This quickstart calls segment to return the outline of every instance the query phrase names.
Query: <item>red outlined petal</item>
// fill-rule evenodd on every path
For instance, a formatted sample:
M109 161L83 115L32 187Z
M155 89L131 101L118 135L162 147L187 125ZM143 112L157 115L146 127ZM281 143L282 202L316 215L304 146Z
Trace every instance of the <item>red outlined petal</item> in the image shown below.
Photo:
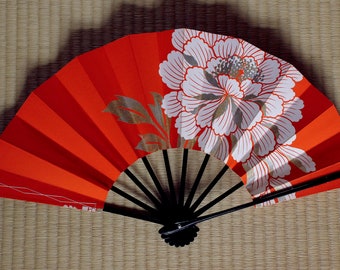
M258 124L250 131L254 145L254 152L259 156L264 156L274 149L276 143L275 140L274 133L267 127L263 125L259 124Z
M262 87L263 86L259 83L254 83L250 80L248 79L241 81L241 89L246 97L249 96L258 96L261 91Z
M294 81L290 78L286 77L281 77L279 82L274 84L265 85L262 92L263 94L267 93L271 93L276 95L280 97L283 101L288 101L292 100L295 96L295 91L294 93L293 88L295 85Z
M234 159L238 162L245 162L249 157L253 147L253 143L252 142L250 133L248 130L244 131L237 130L236 132L232 134L232 150L231 154Z
M198 111L197 116L197 123L202 127L207 127L207 126L211 127L214 116L218 107L221 103L220 99L219 101L209 102L205 102L205 105L201 107ZM223 132L221 133L217 132L217 130L215 131L219 134L223 134Z
M213 150L218 141L219 137L209 128L206 128L199 137L198 139L198 143L201 148L205 153L210 154Z
M178 116L181 111L182 111L183 107L181 103L182 97L182 91L173 91L166 95L165 95L162 103L162 107L165 111L165 114L169 117L174 117Z
M264 162L260 162L260 160L255 156L251 156L251 158L247 160L248 161L244 163L244 168L247 169L247 183L246 187L249 192L254 196L265 191L267 189L269 182L269 169L266 163Z
M296 137L295 133L295 129L291 122L292 121L290 121L284 117L281 117L277 118L265 118L262 123L264 125L271 129L274 133L276 138L276 141L280 144L290 144L294 141Z
M189 112L183 111L179 114L179 115L176 121L175 125L178 130L178 134L182 137L187 140L194 139L197 135L200 130L200 128L198 127L196 122L195 115Z
M221 136L220 138L219 136L219 141L215 148L212 152L211 155L224 162L226 164L229 158L229 143L226 137L225 136Z
M207 62L214 56L213 51L206 42L204 42L201 38L196 37L192 39L184 46L184 50L183 54L188 56L193 57L199 67L205 67L207 66Z
M199 137L198 140L199 145L204 152L208 154L212 155L219 159L225 163L227 162L229 154L229 144L227 138L224 136L220 136L216 135L212 129L207 128L204 131Z
M226 59L230 57L235 55L239 55L240 49L242 52L242 46L239 40L240 39L230 37L224 40L217 41L213 49L217 57L220 57Z
M207 63L207 66L206 71L211 74L214 74L212 73L216 72L216 68L223 60L222 58L218 57L219 58L214 58L210 59Z
M199 34L199 38L200 37L209 44L209 46L213 47L215 45L216 41L220 41L218 40L224 39L227 37L222 35L216 34L214 34L206 32L202 32Z
M302 80L303 78L303 76L295 67L288 63L282 60L281 61L281 65L282 65L281 69L282 69L281 73L284 77L285 76L289 77L296 82L298 82Z
M243 42L243 57L248 58L252 58L256 61L258 65L262 63L264 59L265 53L264 51L251 44L247 42Z
M223 109L224 111L221 115L217 117L213 120L212 127L216 133L220 135L224 135L224 134L228 136L230 133L235 131L237 127L233 117L232 106L232 105L229 98L225 103L222 104L226 107L220 109Z
M218 96L221 96L225 93L222 89L215 86L209 83L206 78L204 73L204 69L197 67L195 68L191 68L189 69L184 81L182 85L183 91L186 96L199 98L200 95L205 94L210 94Z
M288 102L284 103L283 108L283 116L293 122L297 122L302 119L302 115L301 110L304 106L303 100L297 97L294 98L294 99Z
M311 172L316 170L315 163L309 155L305 153L305 151L301 149L289 146L290 145L283 145L278 148L278 150L282 155L286 156L289 160L301 170L306 173Z
M275 178L279 177L283 177L290 174L291 168L291 166L289 164L288 159L284 156L278 151L275 151L273 152L265 158L265 160L268 165L270 172L271 176Z
M160 64L159 73L162 78L162 80L170 89L179 90L182 82L183 81L186 70L189 66L184 59L183 55L180 52L176 51L172 51L168 56L167 61L164 61Z
M218 81L221 87L224 88L226 93L228 93L229 96L238 98L242 98L244 95L240 88L239 82L237 80L229 78L229 76L227 75L221 75L219 76L218 77Z
M259 67L261 70L263 78L261 81L262 83L266 84L270 84L276 82L280 75L280 64L278 60L274 59L267 59L259 65Z
M172 43L175 48L180 51L183 52L185 44L193 37L200 35L198 34L200 33L196 30L188 29L181 28L183 29L177 29L173 32L172 37Z
M259 96L255 99L254 100L262 102L259 104L263 104L262 106L262 110L265 116L268 117L276 117L283 114L283 109L284 111L283 105L283 101L276 95L267 93Z
M257 103L250 101L244 101L240 99L239 99L234 98L233 101L235 105L236 108L242 112L242 121L240 121L240 127L243 129L250 129L262 120L262 110L261 112L260 107Z

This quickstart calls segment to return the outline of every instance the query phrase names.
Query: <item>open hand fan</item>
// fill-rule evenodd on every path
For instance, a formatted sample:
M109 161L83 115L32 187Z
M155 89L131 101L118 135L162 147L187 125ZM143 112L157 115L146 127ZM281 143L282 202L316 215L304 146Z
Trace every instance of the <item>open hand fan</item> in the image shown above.
M197 234L199 222L253 205L266 205L340 187L339 171L340 167L340 117L333 104L314 87L290 64L255 47L241 39L187 29L178 29L164 32L130 35L77 57L30 94L26 101L3 133L0 140L0 196L4 197L95 211L99 209L159 223L163 226L160 232L165 241L172 245L181 246L190 243ZM251 202L223 211L203 216L203 212L242 186L248 190L252 197ZM211 202L197 210L199 204L228 168L240 176L240 182ZM206 156L200 168L189 168L197 170L197 177L188 194L186 182L188 149L205 152ZM144 209L147 214L138 214L105 202L110 190ZM183 148L182 178L177 181L173 179L171 170L178 169L171 166L167 152L171 148ZM115 181L123 171L147 198L146 202L117 187ZM227 164L212 181L201 181L203 171L211 155ZM167 177L166 181L157 178L148 160L147 155L161 150L164 160ZM150 191L143 182L143 175L134 175L128 168L141 158L154 183L155 189ZM197 200L193 199L199 185L205 186L205 190Z

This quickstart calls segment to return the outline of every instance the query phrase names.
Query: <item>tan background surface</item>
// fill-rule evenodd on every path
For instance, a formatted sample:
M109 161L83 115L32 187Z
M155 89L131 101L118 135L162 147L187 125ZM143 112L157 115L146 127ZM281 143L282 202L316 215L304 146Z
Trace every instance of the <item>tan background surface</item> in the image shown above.
M55 1L51 0L0 0L0 132L4 127L30 92L76 55L102 45L126 34L167 29L178 27L189 27L243 38L267 51L292 63L340 108L340 49L340 0L294 0L282 1L270 0L162 1L150 0L146 1L72 0ZM340 191L336 190L263 209L248 209L199 225L201 230L198 239L188 247L177 249L166 245L158 235L158 226L106 213L84 213L79 211L4 199L0 199L0 269L340 269ZM247 198L243 192L239 196L221 205L220 210ZM212 164L208 174L216 170L216 164Z

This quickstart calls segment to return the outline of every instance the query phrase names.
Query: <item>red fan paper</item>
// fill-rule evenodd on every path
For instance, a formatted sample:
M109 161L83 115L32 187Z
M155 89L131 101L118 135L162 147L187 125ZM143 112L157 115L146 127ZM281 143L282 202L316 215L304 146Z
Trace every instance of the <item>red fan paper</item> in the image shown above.
M335 180L271 200L267 204L340 187L338 176L340 151L340 124L339 115L333 104L290 64L261 50L241 39L186 29L178 29L162 32L130 35L77 57L30 94L26 101L0 137L0 196L10 198L73 207L92 211L103 208L108 192L120 174L138 159L158 150L173 148L184 148L202 151L221 160L237 173L252 196L258 197L335 173Z

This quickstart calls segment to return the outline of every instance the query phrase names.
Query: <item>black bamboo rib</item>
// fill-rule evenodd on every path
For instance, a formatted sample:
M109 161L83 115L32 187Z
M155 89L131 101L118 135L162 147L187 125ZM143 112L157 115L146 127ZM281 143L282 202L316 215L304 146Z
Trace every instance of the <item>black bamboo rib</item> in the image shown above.
M140 189L154 204L156 208L160 209L161 208L161 204L157 198L144 186L140 180L128 169L127 169L124 171L127 175Z
M229 168L229 167L225 165L220 171L217 175L211 182L201 195L199 197L190 208L191 211L194 212L200 204L209 193L222 177L226 172Z
M267 202L271 200L280 198L280 197L311 188L333 181L340 178L340 171L338 171L325 176L319 177L307 182L303 183L293 186L282 189L259 197L250 202L234 207L214 213L185 221L177 222L176 221L175 228L162 233L162 235L167 236L178 232L202 222L224 215L247 208L259 204Z
M182 207L184 204L184 199L186 180L187 169L188 153L188 149L185 148L183 152L182 166L181 177L180 185L179 190L179 194L178 205Z
M146 168L154 183L158 191L160 196L161 196L162 202L163 204L167 204L168 203L168 199L166 194L163 189L160 183L151 166L147 158L145 157L143 157L142 160Z
M136 212L131 211L124 208L107 203L105 203L103 209L103 211L124 216L133 218L150 222L158 224L162 224L162 222L158 219L153 216L143 214Z
M185 207L189 209L195 194L202 177L205 169L209 160L210 156L211 155L206 154L204 159L202 163L199 171L197 175L194 183L191 189L185 204Z
M199 216L218 203L233 193L244 185L242 181L241 181L235 185L231 188L219 196L215 199L210 202L196 211L195 210L194 216L198 217Z
M112 191L128 200L132 202L138 206L150 212L150 213L154 213L157 214L157 210L148 205L132 196L128 194L122 190L114 186L112 186L111 189Z
M171 202L174 205L178 204L177 203L176 193L173 180L170 164L168 155L167 150L163 150L162 152L163 152L164 163L166 168L167 177L169 189Z

